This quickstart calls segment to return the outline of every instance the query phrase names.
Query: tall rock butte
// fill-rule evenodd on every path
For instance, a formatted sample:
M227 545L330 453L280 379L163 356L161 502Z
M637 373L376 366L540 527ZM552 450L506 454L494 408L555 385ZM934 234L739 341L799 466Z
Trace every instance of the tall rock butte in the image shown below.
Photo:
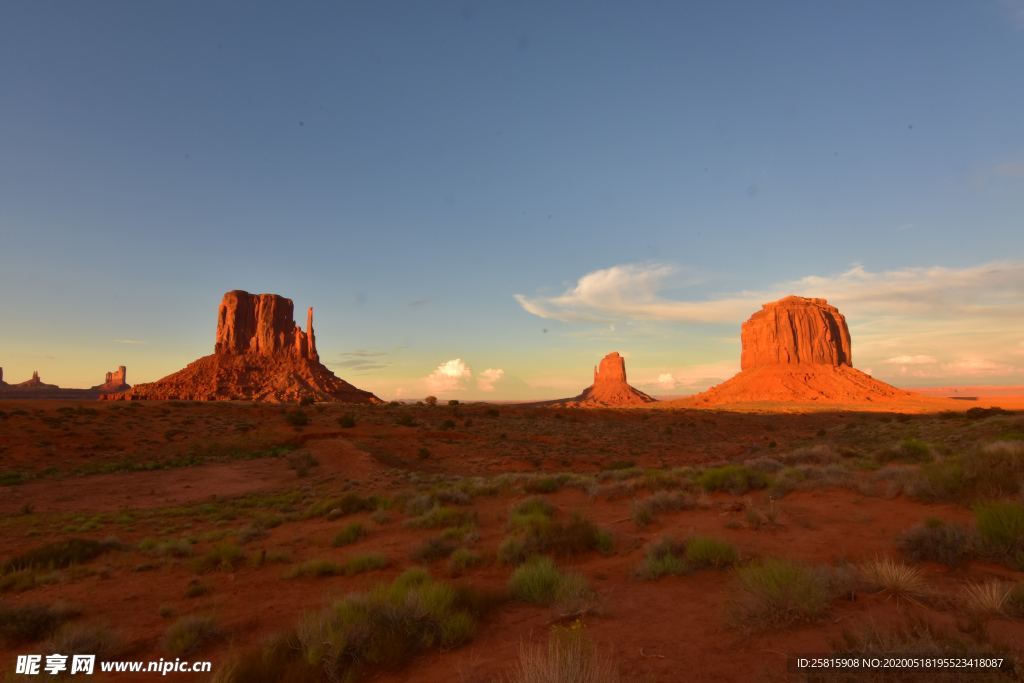
M125 391L131 388L127 383L126 376L126 366L119 366L117 370L106 373L104 383L91 388L102 393L121 392Z
M551 404L578 407L622 407L635 406L655 402L654 398L630 386L627 381L624 358L616 351L605 356L594 370L593 384L576 397L551 402Z
M913 394L877 380L853 367L851 338L844 316L824 299L789 296L777 301L765 304L741 326L741 371L729 380L683 402L698 405L717 405L756 402L815 402L843 404L884 401L911 398Z
M135 385L130 391L103 396L109 399L142 400L253 400L275 402L294 401L309 398L320 401L337 401L367 403L382 403L379 398L340 379L320 362L313 329L313 308L308 308L306 330L301 330L293 320L293 301L275 294L251 294L239 289L225 293L218 310L214 354L200 358L179 371L153 383Z

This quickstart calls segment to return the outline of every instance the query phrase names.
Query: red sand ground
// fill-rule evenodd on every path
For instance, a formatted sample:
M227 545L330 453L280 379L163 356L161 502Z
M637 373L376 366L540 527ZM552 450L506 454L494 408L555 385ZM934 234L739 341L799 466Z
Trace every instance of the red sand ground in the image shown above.
M125 658L156 659L164 655L162 635L179 615L212 614L228 636L192 658L223 664L232 653L256 645L337 598L392 578L413 564L409 551L439 531L404 528L399 511L379 523L366 512L331 521L321 518L288 520L243 547L248 554L288 554L289 561L196 575L188 559L158 558L134 548L143 539L196 538L197 555L260 517L281 514L278 499L293 491L297 510L344 491L384 495L420 490L431 477L497 475L506 472L600 472L630 464L649 468L690 466L777 454L820 443L865 454L913 436L950 451L1024 430L1024 416L1014 414L974 420L953 416L824 411L790 414L680 410L583 411L503 406L419 407L318 405L307 409L311 423L299 430L285 422L283 406L241 404L8 402L0 402L0 477L27 479L18 485L0 487L0 559L68 536L116 537L131 548L60 573L55 583L0 595L5 605L69 602L82 607L81 623L110 625L124 644ZM615 533L615 551L559 559L559 566L583 573L599 593L601 612L583 618L589 635L631 674L644 681L718 681L785 680L786 652L825 652L844 631L891 624L916 614L956 632L956 611L898 602L879 595L860 594L854 602L837 602L821 622L749 634L734 625L729 611L738 589L730 571L710 571L646 582L633 578L648 543L666 535L707 534L733 542L744 556L775 556L826 564L897 555L898 534L930 517L970 524L973 512L964 505L922 503L900 495L892 498L884 486L871 494L852 487L803 489L771 502L765 493L705 495L698 509L661 514L651 526L639 529L630 519L631 493L593 496L568 488L548 495L563 515L575 510ZM559 614L552 608L510 603L480 623L473 642L450 651L426 653L398 671L378 674L374 681L494 681L505 675L524 643L543 642ZM390 568L352 577L283 579L286 568L312 558L344 559L363 552L380 552L393 560ZM509 507L528 495L517 492L475 498L469 507L477 514L480 538L473 547L490 557L505 536ZM953 595L965 581L997 577L1024 581L1024 573L974 561L960 570L925 564L926 580L937 590ZM492 560L457 581L495 589L503 588L512 569ZM300 478L284 457L252 457L282 444L310 453L320 464ZM1005 644L1024 643L1024 620L994 619L987 624L990 637ZM369 535L351 547L331 548L332 535L353 520L364 523ZM0 646L0 661L6 673L16 654L40 649L34 645ZM751 527L747 510L776 510L777 525ZM200 464L155 471L122 472L127 463L179 466L185 456ZM185 598L186 587L197 578L212 589L205 597ZM435 576L447 578L444 561L428 565ZM355 428L340 428L341 415L355 416ZM975 407L951 400L942 406Z

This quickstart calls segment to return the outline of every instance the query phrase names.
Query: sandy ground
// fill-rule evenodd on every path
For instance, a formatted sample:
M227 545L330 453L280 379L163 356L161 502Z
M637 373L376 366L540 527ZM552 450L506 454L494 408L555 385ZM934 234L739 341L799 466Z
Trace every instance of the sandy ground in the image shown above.
M117 538L125 548L47 577L45 585L0 593L2 605L69 603L82 610L78 622L115 631L124 658L155 659L167 656L162 637L176 618L189 614L211 614L226 635L195 656L218 665L347 594L389 580L413 564L411 551L441 530L407 528L397 508L382 517L359 513L332 520L302 514L311 504L347 492L390 497L427 491L455 477L497 477L505 473L573 472L594 475L632 466L668 469L766 457L820 445L865 456L909 438L923 439L944 453L1024 433L1024 416L1012 413L971 420L961 414L967 408L991 403L944 401L939 412L916 414L828 411L771 413L766 405L727 411L652 409L606 412L512 407L306 407L311 423L298 429L284 418L289 407L244 404L104 404L33 401L0 403L0 474L13 485L0 486L0 559L68 537ZM563 516L576 511L614 533L615 551L558 558L559 566L585 575L600 597L584 621L593 641L639 681L715 681L786 680L786 654L827 651L844 632L901 622L914 614L956 632L958 613L949 607L904 603L867 592L837 603L816 623L750 632L732 616L738 588L733 572L711 570L646 582L633 576L648 544L663 536L709 535L732 542L745 558L774 556L831 566L899 555L899 535L929 517L971 525L971 507L953 503L927 504L907 497L850 486L813 487L770 500L768 492L700 494L697 509L662 513L652 525L640 528L631 519L631 502L651 491L592 494L570 487L546 495ZM449 651L425 653L398 671L378 673L372 681L494 681L506 674L524 644L545 642L559 609L510 602L483 620L470 644ZM454 580L500 591L512 569L492 558L507 533L508 509L529 494L514 489L470 501L480 535L472 547L490 560ZM231 571L197 572L190 558L160 557L138 548L143 539L193 539L196 556L223 542L239 543L246 529L272 516L277 522L241 546L248 558L274 558L261 564L248 561ZM369 551L389 557L390 567L352 577L282 578L289 568L309 559L344 559ZM966 582L998 577L1021 582L1024 574L988 562L973 562L960 569L922 565L928 584L938 593L954 595ZM1004 644L1024 643L1024 620L994 619L987 624L989 637ZM332 535L354 520L363 523L369 533L352 547L332 548ZM43 644L0 645L0 662L7 673L16 654L43 648ZM309 454L317 463L302 477L292 464L297 454ZM774 524L752 525L749 510L772 511ZM186 597L187 588L197 580L211 589L204 596ZM444 560L427 564L434 576L449 578ZM355 428L340 427L342 416L355 418Z

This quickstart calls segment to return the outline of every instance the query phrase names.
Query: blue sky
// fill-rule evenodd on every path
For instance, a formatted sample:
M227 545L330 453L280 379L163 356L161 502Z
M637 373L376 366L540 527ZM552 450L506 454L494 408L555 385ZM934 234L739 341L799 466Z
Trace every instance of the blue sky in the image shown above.
M830 297L850 319L856 365L900 384L1023 383L1024 353L1024 87L1024 1L464 3L7 2L0 6L0 360L7 381L21 381L34 370L65 387L96 384L107 369L126 363L131 381L153 380L212 350L216 304L228 289L275 292L316 308L320 355L338 374L385 397L440 394L529 398L577 393L601 354L622 351L634 382L657 393L686 393L728 376L738 363L738 325L762 302L793 291ZM478 382L487 369L501 371L499 380Z

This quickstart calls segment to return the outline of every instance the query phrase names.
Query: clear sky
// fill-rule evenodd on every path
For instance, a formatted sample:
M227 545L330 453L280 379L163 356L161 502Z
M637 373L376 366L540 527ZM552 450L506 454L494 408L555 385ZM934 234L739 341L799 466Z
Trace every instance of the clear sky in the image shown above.
M850 320L855 365L900 385L1024 383L1024 0L600 2L56 2L23 0L0 3L0 362L10 383L39 370L44 380L67 386L95 385L115 365L126 364L131 382L154 380L213 350L216 307L223 292L235 288L288 295L300 312L314 305L321 358L339 375L382 396L537 398L578 394L602 354L622 351L633 383L656 394L687 393L729 376L738 367L738 325L763 302L791 292L828 297Z

